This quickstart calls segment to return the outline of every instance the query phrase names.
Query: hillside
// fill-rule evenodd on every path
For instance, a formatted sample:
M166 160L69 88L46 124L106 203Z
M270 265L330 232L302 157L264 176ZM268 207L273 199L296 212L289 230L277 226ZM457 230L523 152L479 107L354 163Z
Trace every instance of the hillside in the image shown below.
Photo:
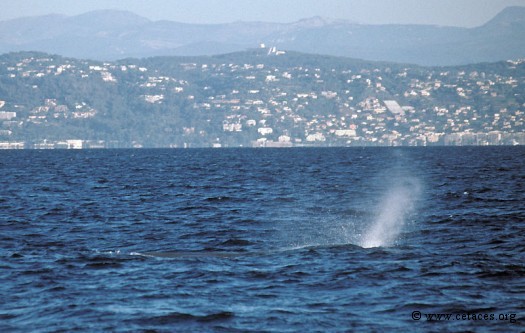
M15 147L42 148L75 146L96 147L151 147L324 146L492 144L525 144L525 95L525 64L522 60L453 67L420 67L287 52L271 49L254 49L249 51L210 57L159 57L108 62L87 61L40 53L13 53L0 56L0 147Z

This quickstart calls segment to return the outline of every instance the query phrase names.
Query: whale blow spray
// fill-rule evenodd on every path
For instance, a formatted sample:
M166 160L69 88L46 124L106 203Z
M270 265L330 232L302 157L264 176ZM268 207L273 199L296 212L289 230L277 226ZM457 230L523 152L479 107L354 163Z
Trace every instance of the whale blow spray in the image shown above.
M388 246L392 245L401 232L407 220L415 212L416 202L421 193L421 185L418 179L408 176L401 176L397 175L380 201L377 209L377 213L369 229L364 232L360 245L365 248Z

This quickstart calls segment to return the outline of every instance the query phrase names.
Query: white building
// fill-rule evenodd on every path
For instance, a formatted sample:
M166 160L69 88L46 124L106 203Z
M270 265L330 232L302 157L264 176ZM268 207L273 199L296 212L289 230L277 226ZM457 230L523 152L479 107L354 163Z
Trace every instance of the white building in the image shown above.
M339 137L355 137L356 135L356 130L352 129L345 129L343 130L337 130L335 131L335 135Z
M264 136L267 135L271 134L273 133L273 129L269 127L263 127L258 129L258 133L259 133Z
M395 115L399 115L404 116L405 114L404 110L403 109L398 103L397 101L393 100L385 100L384 103L387 108L391 113Z
M83 147L83 140L69 140L65 141L67 142L68 149L82 149Z
M324 135L322 133L318 132L318 133L308 135L306 138L306 141L311 142L315 142L317 141L322 142L326 141L326 139Z
M16 118L16 112L0 111L0 120L10 120L14 118Z

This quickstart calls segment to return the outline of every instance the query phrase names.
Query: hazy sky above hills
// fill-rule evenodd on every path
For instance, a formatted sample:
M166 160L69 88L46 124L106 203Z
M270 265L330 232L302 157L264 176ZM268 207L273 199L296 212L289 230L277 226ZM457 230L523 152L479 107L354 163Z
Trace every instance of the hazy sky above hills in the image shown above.
M18 0L3 0L0 6L0 21L21 17L44 15L54 13L70 16L101 9L115 9L128 10L152 20L167 20L191 23L223 23L241 21L292 22L304 18L318 16L348 20L361 23L374 24L400 23L405 24L425 24L470 27L482 25L507 6L525 6L525 0L155 0L19 0Z

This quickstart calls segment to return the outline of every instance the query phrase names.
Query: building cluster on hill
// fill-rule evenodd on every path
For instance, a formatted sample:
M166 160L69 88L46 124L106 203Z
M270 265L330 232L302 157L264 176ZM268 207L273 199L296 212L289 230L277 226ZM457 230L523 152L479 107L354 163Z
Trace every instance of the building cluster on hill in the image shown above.
M432 68L380 63L368 63L349 59L293 54L270 48L225 56L185 58L156 58L105 63L64 58L40 54L11 54L0 57L0 148L91 148L114 147L226 147L242 146L271 147L310 146L370 146L482 145L525 144L525 64L523 60L455 67Z

